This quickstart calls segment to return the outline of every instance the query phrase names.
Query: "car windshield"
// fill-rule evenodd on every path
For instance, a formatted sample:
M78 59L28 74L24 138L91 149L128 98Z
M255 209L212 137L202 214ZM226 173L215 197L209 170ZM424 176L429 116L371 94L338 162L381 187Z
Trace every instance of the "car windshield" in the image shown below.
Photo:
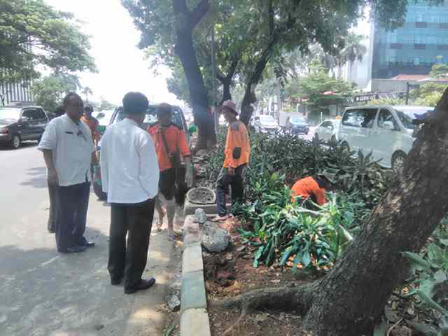
M306 123L304 119L299 117L295 117L290 119L290 123L295 124L304 124Z
M19 120L20 116L20 109L12 108L0 108L0 120Z
M157 122L158 121L156 115L156 106L150 106L147 111L146 114L145 119L143 123L143 128L145 128L152 124ZM178 126L182 129L184 129L182 120L181 111L179 108L173 107L173 111L172 122ZM124 109L120 108L118 115L113 122L114 123L123 120L124 116L123 110Z
M415 126L412 122L412 121L417 118L414 116L418 115L427 113L427 112L432 110L432 108L428 107L396 107L395 109L397 113L397 115L399 119L405 128L408 129L412 130L416 127Z
M268 115L261 115L260 117L260 121L264 123L273 123L277 122L275 120L272 116Z

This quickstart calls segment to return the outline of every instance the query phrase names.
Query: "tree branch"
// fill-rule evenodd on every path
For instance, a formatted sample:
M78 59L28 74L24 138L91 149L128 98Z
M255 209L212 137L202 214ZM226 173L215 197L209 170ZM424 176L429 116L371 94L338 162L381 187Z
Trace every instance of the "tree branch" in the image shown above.
M196 26L207 13L208 12L210 8L210 4L208 0L202 0L190 14L190 21L191 27L193 30Z
M186 2L186 0L173 0L173 10L175 15L182 14L189 14L188 8Z

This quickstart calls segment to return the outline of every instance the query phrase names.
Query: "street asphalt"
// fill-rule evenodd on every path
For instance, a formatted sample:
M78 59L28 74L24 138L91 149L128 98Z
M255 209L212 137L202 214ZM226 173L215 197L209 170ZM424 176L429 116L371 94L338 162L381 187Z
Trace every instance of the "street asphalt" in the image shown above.
M157 233L153 230L147 267L144 276L148 277L153 276L157 278L157 285L145 292L139 292L133 295L124 295L122 286L111 286L107 268L110 207L96 198L92 191L90 199L86 237L97 245L83 253L72 255L61 254L56 251L54 235L47 232L48 205L48 195L44 162L41 154L36 148L36 143L30 143L17 150L0 149L0 336L45 336L148 335L152 336L163 335L166 312L163 303L171 277L179 259L174 252L173 243L169 241L166 232Z

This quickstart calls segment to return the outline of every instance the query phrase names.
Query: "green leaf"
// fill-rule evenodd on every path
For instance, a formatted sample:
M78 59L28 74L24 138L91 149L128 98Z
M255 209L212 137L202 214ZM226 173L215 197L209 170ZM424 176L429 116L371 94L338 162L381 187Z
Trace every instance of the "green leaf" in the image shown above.
M410 261L411 265L414 269L431 271L431 267L430 263L425 260L420 256L417 254L410 252L402 252L402 255Z

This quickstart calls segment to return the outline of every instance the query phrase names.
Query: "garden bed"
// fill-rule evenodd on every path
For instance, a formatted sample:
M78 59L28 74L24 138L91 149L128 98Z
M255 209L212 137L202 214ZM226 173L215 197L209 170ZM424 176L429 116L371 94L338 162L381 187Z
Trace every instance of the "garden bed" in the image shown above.
M269 287L298 286L316 280L300 271L293 275L290 268L276 265L269 267L262 265L257 268L253 268L253 260L255 249L244 245L235 229L239 224L235 218L222 223L221 227L228 230L232 236L232 244L226 252L219 254L211 254L203 251L206 286L209 302L231 298L251 290ZM258 335L262 336L283 335L300 335L301 318L298 314L268 311L250 313L229 335ZM240 316L240 310L221 309L209 303L209 312L212 335L222 335L225 331L233 326Z

